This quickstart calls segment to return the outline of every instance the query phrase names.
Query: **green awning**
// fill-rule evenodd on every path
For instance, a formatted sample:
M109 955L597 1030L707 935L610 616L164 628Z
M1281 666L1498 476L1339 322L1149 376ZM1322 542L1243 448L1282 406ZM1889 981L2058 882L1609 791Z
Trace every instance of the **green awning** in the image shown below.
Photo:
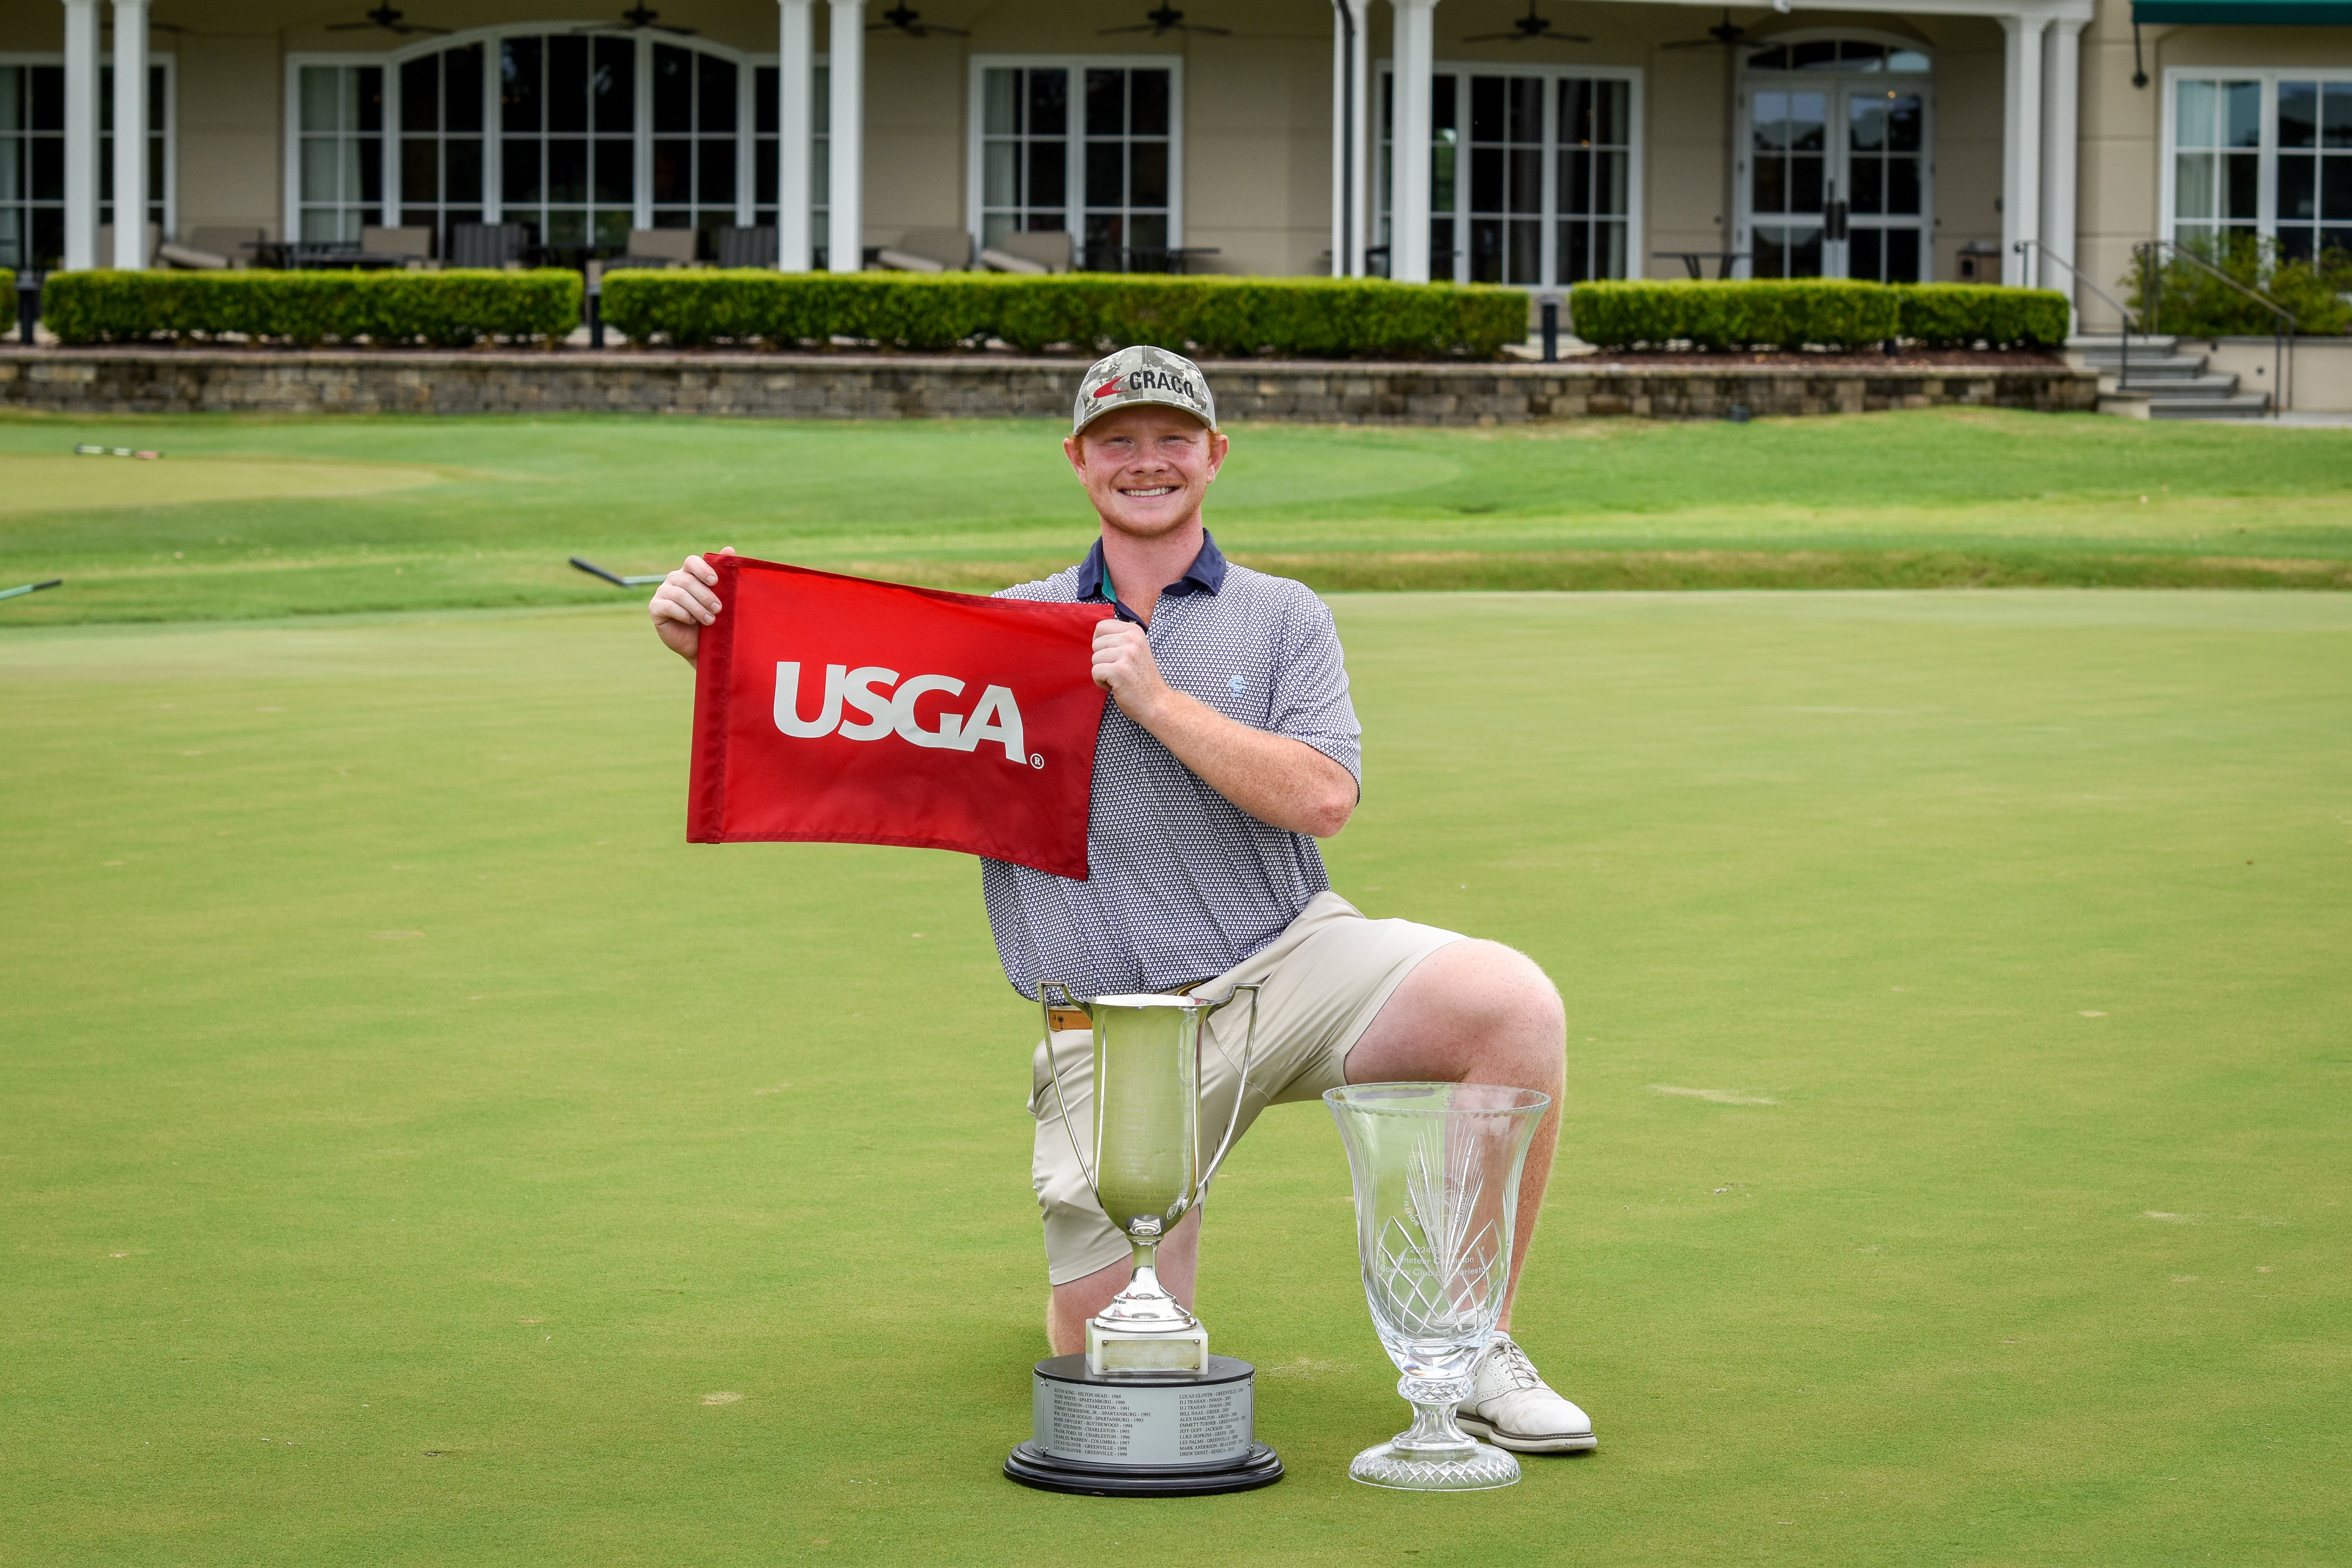
M2220 26L2352 26L2352 0L2134 0L2132 16L2134 23L2198 24Z

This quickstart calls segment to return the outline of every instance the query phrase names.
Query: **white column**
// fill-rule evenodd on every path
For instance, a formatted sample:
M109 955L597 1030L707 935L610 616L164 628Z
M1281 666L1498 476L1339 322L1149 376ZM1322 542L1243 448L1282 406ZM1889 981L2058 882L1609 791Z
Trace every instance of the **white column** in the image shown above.
M115 0L113 67L114 244L113 267L124 269L144 269L150 259L146 240L148 143L148 0Z
M831 0L829 42L829 212L828 271L859 272L863 266L863 172L864 0Z
M1393 17L1392 66L1394 82L1390 273L1397 281L1427 282L1433 271L1430 253L1433 37L1433 11L1437 0L1391 0ZM1444 270L1452 275L1451 257Z
M99 0L65 0L64 268L82 270L97 266L96 237L99 182Z
M2046 31L2043 52L2042 157L2039 236L2052 255L2074 264L2076 258L2080 60L2079 41L2084 20L2059 18ZM2080 308L2075 277L2062 267L2043 267L2039 284L2063 291L2077 313Z
M2015 249L2019 242L2039 238L2042 160L2042 34L2048 24L2048 17L2019 15L2000 17L2006 34L2003 110L2001 264L2001 282L2013 286L2028 286L2038 274L2038 258Z
M809 270L812 259L811 178L813 154L812 97L814 85L813 0L780 0L778 112L778 269L795 272Z
M1332 0L1334 13L1332 177L1332 275L1360 276L1364 273L1363 251L1368 226L1366 175L1370 161L1366 141L1369 115L1368 42L1369 0Z

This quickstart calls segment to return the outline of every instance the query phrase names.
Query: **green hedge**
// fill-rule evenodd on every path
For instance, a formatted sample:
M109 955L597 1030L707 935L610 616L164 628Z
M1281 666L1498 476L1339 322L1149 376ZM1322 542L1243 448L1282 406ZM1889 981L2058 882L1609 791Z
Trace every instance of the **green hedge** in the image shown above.
M252 270L194 272L90 270L53 273L47 280L42 312L48 326L67 344L140 342L162 338L211 340L230 336L311 346L326 342L467 347L484 339L552 342L570 331L581 320L582 278L568 269L521 272L488 270L399 271L327 270L291 272Z
M1887 285L1832 279L1750 281L1598 282L1575 285L1570 301L1572 329L1580 339L1609 348L1685 342L1703 349L1826 347L1854 350L1895 338L1936 346L1967 347L1978 343L2047 346L2063 342L2069 316L2064 297L2057 292L1970 285Z
M1921 284L1897 287L1892 290L1900 297L1901 328L1898 337L1930 346L1968 348L1980 342L1995 346L2053 347L2062 345L2068 334L2071 317L2066 295L2057 290L1972 284Z
M18 274L13 269L0 267L0 297L6 300L5 326L13 329L16 320L17 300L15 291Z
M1222 355L1418 358L1462 355L1486 359L1528 335L1528 297L1518 290L1446 285L1406 285L1374 279L1186 278L1147 275L785 274L764 270L623 270L605 277L601 310L607 324L635 341L689 348L725 342L787 348L844 337L915 350L940 350L996 337L1031 353L1059 343L1087 349L1144 342Z

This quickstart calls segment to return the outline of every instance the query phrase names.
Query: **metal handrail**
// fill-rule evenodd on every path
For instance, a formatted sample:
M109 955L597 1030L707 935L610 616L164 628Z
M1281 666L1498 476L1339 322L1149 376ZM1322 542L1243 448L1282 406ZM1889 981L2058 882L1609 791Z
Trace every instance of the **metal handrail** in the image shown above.
M2037 238L2018 240L2013 248L2022 256L2029 254L2029 247L2039 253L2042 260L2055 262L2074 277L2082 287L2086 288L2118 313L2125 321L2125 330L2122 335L2117 388L2122 391L2128 380L2129 345L2133 331L2137 330L2147 335L2137 315L2114 298L2071 262Z
M2157 238L2135 243L2133 251L2141 267L2144 300L2147 301L2148 321L2155 323L2160 317L2161 256L2167 250L2272 312L2275 319L2272 416L2276 418L2290 403L2293 340L2299 326L2299 318L2279 303L2223 272L2201 257L2174 241Z

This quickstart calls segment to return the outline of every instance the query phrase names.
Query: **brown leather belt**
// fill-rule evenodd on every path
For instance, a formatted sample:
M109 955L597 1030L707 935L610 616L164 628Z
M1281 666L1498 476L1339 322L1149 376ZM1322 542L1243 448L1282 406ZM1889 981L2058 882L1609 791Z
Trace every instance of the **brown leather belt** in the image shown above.
M1054 1032L1075 1031L1092 1032L1092 1020L1082 1009L1050 1007L1045 1010L1049 1026ZM1175 995L1187 995L1206 983L1205 979L1170 988L1159 994Z

